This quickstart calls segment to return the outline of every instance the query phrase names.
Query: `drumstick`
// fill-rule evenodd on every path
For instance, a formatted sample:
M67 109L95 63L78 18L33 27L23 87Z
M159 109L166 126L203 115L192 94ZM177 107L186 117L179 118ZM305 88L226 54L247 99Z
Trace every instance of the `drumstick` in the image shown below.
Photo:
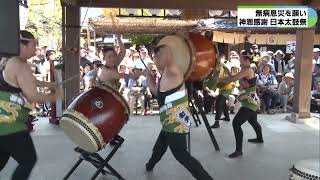
M59 85L63 85L70 82L71 81L76 78L80 76L80 74L76 74L70 77L71 78L65 79L65 80L58 83Z

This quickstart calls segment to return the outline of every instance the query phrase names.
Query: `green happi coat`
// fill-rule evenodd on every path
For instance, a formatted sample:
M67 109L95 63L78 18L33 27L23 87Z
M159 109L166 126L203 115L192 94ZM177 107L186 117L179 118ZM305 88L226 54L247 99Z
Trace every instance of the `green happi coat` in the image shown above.
M13 134L14 133L27 130L26 121L28 119L29 113L32 109L32 108L31 104L27 103L25 99L18 94L16 94L4 91L0 91L0 136L3 135Z
M169 96L173 99L160 108L160 119L162 126L162 130L171 133L188 133L190 129L191 123L191 119L188 102L188 97L185 91L182 93L181 91L172 94Z

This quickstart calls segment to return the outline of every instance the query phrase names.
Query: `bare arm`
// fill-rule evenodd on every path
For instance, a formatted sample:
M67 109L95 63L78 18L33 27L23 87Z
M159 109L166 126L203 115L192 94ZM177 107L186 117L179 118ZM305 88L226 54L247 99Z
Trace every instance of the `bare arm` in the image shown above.
M227 84L231 83L229 82L234 82L243 78L251 75L252 71L251 69L246 69L239 72L239 73L233 76L231 76L227 78L222 79L221 81Z
M149 70L145 70L144 72L144 76L145 75L147 79L146 78L147 82L147 86L149 87L151 93L155 96L157 96L157 91L158 93L157 89L156 80L156 76L152 76Z
M101 73L99 77L100 80L102 81L106 81L117 80L121 79L121 76L120 75L116 70L108 69L104 67L103 67L101 71Z
M122 43L121 36L122 35L118 34L116 36L120 47L120 51L118 55L118 63L119 65L124 58L126 53L126 50L124 44Z
M27 64L24 64L21 68L19 68L20 72L16 74L16 78L20 88L22 89L23 94L27 99L30 102L37 102L42 103L47 101L54 102L56 99L56 95L55 93L51 93L47 95L46 94L42 94L37 91L37 83L36 79L33 75L33 73L31 69L29 68ZM19 66L19 64L18 64L14 66Z
M53 82L48 82L36 80L36 86L39 87L43 87L54 88L55 87L55 83Z

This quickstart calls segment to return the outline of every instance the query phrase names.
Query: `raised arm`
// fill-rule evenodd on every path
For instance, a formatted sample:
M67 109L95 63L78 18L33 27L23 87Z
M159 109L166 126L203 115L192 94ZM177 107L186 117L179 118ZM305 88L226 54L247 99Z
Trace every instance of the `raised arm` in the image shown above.
M147 79L146 78L147 82L147 86L149 87L151 93L155 96L157 96L157 91L158 93L157 89L156 80L156 76L152 76L149 70L145 70L144 75L145 75Z
M120 52L118 54L118 63L119 65L124 58L126 53L126 50L124 44L122 43L121 36L120 34L116 34L117 39L120 47Z

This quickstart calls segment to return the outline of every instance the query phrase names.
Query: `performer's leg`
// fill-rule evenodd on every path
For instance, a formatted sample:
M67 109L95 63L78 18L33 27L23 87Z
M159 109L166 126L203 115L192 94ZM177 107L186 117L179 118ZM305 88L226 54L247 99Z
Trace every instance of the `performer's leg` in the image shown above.
M229 106L227 104L227 99L225 96L224 105L223 111L224 115L224 118L222 120L226 121L230 121L229 112Z
M232 112L233 114L235 106L235 101L236 99L234 95L229 95L228 99L228 103L227 105L229 108L231 113Z
M213 179L203 167L199 161L190 155L190 154L187 150L186 134L168 133L167 134L167 141L172 152L177 161L179 161L192 175L192 176L198 180L213 180Z
M250 118L247 113L249 113L250 110L246 108L240 108L240 109L233 119L233 124L232 122L235 137L236 143L236 151L228 156L231 158L234 158L242 155L242 148L243 136L243 132L241 126L243 124Z
M255 132L257 136L258 137L254 139L250 139L247 141L254 143L263 143L263 139L261 126L260 125L258 121L257 120L257 113L252 111L251 113L250 111L251 115L251 116L249 120L248 121L254 129Z
M219 121L221 118L222 113L225 105L226 98L223 96L222 95L218 95L216 103L215 107L216 106L215 122L211 127L212 128L217 128L221 125L219 125Z
M162 157L165 153L168 147L167 140L166 136L164 131L161 131L153 148L152 156L151 157L146 165L146 170L148 171L152 171L155 165L160 161Z
M12 176L12 180L27 180L37 160L35 148L33 142L29 133L27 132L20 132L22 133L18 133L11 135L10 134L11 143L7 145L7 150L12 157L17 161L18 165L14 172Z
M224 96L220 95L218 95L216 103L216 111L215 120L220 120L224 107L226 99Z
M7 136L0 136L0 173L1 171L6 165L10 157L10 156L3 146L6 146L7 143L11 143L13 142L8 142L5 137Z

